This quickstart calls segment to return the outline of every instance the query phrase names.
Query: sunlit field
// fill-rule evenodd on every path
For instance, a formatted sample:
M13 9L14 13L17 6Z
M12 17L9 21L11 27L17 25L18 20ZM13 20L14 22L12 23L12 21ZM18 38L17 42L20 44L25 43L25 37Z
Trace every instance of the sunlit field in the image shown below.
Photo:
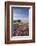
M29 28L28 24L30 23L26 22L23 22L19 20L17 20L13 21L13 23L14 27L13 25L14 32L13 30L13 36L28 36L29 34Z

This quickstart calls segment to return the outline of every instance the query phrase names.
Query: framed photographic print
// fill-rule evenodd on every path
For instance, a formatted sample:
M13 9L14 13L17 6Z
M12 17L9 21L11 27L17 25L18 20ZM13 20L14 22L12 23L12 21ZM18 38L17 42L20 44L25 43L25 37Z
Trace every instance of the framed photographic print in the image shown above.
M12 2L9 1L5 2L5 42L6 44L19 43L32 43L33 42L34 44L35 40L35 3L29 2Z

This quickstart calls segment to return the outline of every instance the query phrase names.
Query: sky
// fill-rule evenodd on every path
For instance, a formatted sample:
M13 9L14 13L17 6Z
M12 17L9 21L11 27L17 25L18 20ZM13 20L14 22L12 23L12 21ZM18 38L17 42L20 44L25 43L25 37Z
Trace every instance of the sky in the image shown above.
M13 10L13 20L28 20L29 16L29 8L18 8L14 7Z

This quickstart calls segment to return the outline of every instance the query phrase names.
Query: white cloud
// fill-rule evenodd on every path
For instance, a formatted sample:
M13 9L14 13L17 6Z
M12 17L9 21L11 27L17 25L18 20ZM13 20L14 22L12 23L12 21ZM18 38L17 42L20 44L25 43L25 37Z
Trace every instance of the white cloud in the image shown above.
M21 18L22 14L18 14L14 13L13 16L13 20L20 20L18 19L23 20L27 20L30 19L26 17L22 17ZM23 15L24 15L24 14L23 13Z

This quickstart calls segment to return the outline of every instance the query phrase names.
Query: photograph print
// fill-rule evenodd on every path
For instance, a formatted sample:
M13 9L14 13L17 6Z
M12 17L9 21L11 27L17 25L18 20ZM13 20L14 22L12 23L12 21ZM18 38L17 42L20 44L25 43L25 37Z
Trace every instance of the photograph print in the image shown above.
M14 2L9 1L5 2L5 44L11 44L24 43L32 43L33 42L34 44L35 40L35 3L31 2Z
M12 11L12 18L11 18L12 19L12 22L11 23L13 24L11 26L12 27L12 36L29 36L29 8L28 7L12 7L11 10ZM13 26L13 27L12 26Z

